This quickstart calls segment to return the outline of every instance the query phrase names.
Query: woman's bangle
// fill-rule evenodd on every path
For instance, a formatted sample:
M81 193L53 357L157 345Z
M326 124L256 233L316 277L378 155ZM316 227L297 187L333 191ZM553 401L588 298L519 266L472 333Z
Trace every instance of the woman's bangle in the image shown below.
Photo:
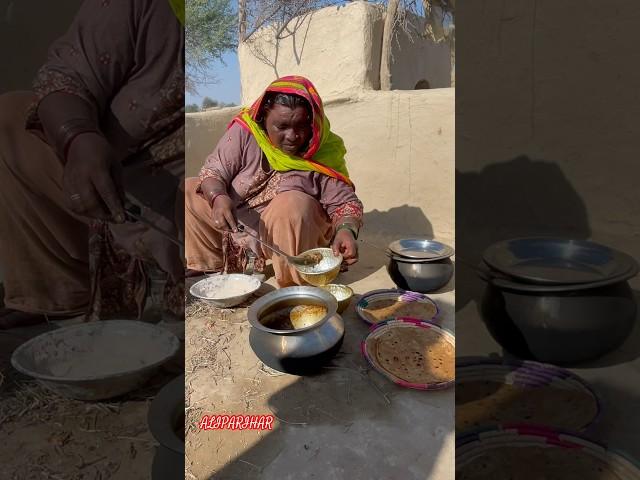
M225 192L209 192L211 196L209 203L210 207L213 208L215 200L220 196L227 195L229 195Z
M356 240L358 239L358 231L355 226L347 223L343 223L338 226L337 225L336 230L335 229L336 234L342 229L346 229L350 231L353 235Z
M59 127L56 138L56 150L62 161L66 163L68 153L72 143L80 134L87 133L94 133L101 134L94 121L86 118L78 118L67 121Z

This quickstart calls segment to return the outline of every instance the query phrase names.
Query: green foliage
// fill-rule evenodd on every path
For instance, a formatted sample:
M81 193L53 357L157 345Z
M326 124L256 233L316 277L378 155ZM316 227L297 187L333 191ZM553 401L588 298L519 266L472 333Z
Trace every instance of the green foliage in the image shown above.
M210 98L211 97L204 97L201 104L202 106L202 110L219 106L219 102Z
M221 59L224 52L235 48L237 39L237 16L233 10L231 0L186 0L185 9L186 16L185 23L185 49L187 90L195 94L197 84L213 83L214 79L208 72L211 63Z
M185 105L185 113L190 113L199 112L200 110L200 108L196 103L192 104Z

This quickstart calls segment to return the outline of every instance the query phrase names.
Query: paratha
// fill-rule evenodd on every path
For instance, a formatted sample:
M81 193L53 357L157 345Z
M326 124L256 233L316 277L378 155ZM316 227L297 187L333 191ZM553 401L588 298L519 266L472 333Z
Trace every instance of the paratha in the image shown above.
M361 308L361 312L370 323L375 324L394 317L409 317L421 320L430 320L434 318L437 312L437 308L432 302L412 301L404 301L392 298L378 299L372 298L368 303L366 307Z
M290 313L290 320L294 328L297 329L308 327L322 320L327 315L327 308L319 305L298 305L293 308Z
M389 328L378 336L373 339L372 352L379 367L394 376L409 383L416 384L426 384L453 381L455 374L454 346L437 330L430 328L398 326L394 328Z
M505 423L530 423L571 430L579 430L591 422L598 414L598 405L594 396L585 389L569 389L552 383L548 385L534 386L508 384L503 382L475 380L461 382L459 378L456 387L456 430L464 430L477 427Z

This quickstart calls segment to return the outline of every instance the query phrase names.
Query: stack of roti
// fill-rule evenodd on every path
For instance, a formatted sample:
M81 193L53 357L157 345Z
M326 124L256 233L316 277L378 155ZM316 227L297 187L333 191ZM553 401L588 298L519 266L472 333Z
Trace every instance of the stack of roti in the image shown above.
M595 397L585 388L569 388L559 382L538 386L516 385L490 380L462 381L459 376L456 386L456 430L461 430L505 423L531 423L541 425L552 425L557 428L572 430L580 430L592 421L598 413L598 406Z
M455 376L455 358L454 345L436 328L425 328L409 324L386 325L378 334L371 335L367 341L367 348L376 366L392 376L409 383L422 385L452 381Z

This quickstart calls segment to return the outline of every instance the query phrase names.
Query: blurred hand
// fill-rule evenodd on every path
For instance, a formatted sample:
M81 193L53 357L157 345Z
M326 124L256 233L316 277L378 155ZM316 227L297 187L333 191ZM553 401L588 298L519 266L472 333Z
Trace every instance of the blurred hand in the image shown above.
M123 195L121 177L121 163L117 160L114 150L104 137L96 133L89 132L78 135L72 142L69 149L63 177L63 188L68 200L69 206L72 211L79 215L95 219L101 219L121 223L125 221L122 199Z
M237 232L237 225L235 215L235 210L233 206L233 202L228 195L218 195L214 200L212 212L213 228L219 231L230 231Z
M358 261L358 249L357 242L352 233L346 229L341 229L336 234L332 245L332 249L335 255L342 254L344 262L348 265L352 265Z

